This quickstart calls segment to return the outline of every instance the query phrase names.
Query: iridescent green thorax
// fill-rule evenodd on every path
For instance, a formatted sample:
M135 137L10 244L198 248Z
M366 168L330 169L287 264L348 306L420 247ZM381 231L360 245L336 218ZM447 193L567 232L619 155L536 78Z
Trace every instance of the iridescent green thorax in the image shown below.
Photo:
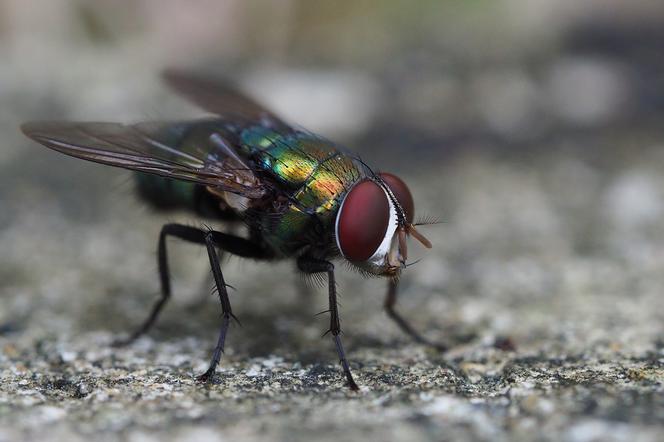
M272 176L287 192L289 198L282 216L277 222L266 226L269 240L278 248L287 253L302 240L301 234L306 231L310 223L315 222L325 229L331 226L342 199L352 186L364 176L364 168L358 160L341 151L330 142L308 133L299 132L287 135L280 135L263 127L251 127L243 131L241 137L244 145L261 169Z
M252 127L242 132L242 139L246 146L250 147L254 155L258 160L262 169L269 171L283 184L291 188L295 188L305 183L317 169L320 163L324 161L336 151L329 144L325 144L308 134L298 133L290 135L281 135L262 127Z

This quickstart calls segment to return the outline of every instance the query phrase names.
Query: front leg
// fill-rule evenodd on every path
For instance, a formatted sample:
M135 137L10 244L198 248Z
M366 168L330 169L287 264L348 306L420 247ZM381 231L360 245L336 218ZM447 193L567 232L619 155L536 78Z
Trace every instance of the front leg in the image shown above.
M297 260L298 268L303 272L312 274L325 272L328 276L329 292L330 329L326 332L332 335L335 345L338 354L350 389L357 392L359 389L353 378L348 361L347 361L340 336L341 333L340 320L338 308L334 270L334 265L328 261L307 257L302 257Z
M417 342L434 348L442 352L447 351L447 347L442 344L434 343L417 332L409 322L397 312L395 308L397 299L397 282L394 280L390 280L384 306L387 313L390 318L395 321L402 331L407 334Z

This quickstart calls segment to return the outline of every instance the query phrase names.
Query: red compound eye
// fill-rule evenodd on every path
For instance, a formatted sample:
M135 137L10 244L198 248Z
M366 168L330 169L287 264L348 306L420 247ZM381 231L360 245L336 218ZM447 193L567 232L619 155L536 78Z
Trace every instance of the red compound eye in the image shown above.
M394 175L389 173L380 173L379 176L388 186L405 212L407 223L412 224L414 217L414 201L411 193L408 187L401 179Z
M369 180L364 180L354 186L346 196L338 216L336 229L338 245L344 257L351 261L366 261L374 254L384 239L388 227L390 215L390 208L386 194L379 185Z

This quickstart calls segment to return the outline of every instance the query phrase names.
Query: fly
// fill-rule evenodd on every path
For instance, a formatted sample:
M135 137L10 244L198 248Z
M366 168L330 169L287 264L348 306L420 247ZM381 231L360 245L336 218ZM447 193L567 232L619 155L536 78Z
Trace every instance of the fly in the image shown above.
M136 171L137 187L140 196L154 207L162 209L188 209L198 216L217 220L226 224L243 223L248 228L245 236L177 224L164 224L158 240L158 265L161 288L161 296L142 325L122 343L131 343L150 330L171 295L170 275L167 254L167 238L174 237L206 247L221 305L222 317L218 338L208 370L197 379L205 383L213 377L223 352L229 327L234 316L217 252L224 251L241 257L262 260L293 259L302 273L326 275L328 280L330 325L328 332L332 337L350 389L357 390L342 344L333 259L343 259L365 274L385 277L389 281L385 309L402 330L421 343L443 348L426 340L395 310L398 279L407 262L407 237L412 237L429 249L432 245L415 227L413 197L407 185L394 174L375 172L355 154L319 136L288 124L250 98L220 83L183 73L170 71L164 74L164 80L171 88L216 117L206 119L170 122L148 122L133 124L82 122L29 122L21 126L27 136L49 148L77 158Z

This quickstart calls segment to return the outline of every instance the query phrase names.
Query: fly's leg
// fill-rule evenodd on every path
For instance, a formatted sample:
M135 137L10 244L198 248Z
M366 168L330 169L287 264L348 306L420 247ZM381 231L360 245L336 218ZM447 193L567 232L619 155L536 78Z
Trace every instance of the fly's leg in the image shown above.
M222 250L241 257L258 259L261 258L269 258L269 254L259 245L246 239L236 236L214 231L201 231L204 235L204 242L206 246L211 267L222 309L222 323L220 327L218 338L208 370L198 378L198 382L206 382L210 380L214 374L224 350L226 335L230 324L230 320L234 319L239 323L232 310L227 290L227 286L224 280L220 265L219 259L218 250Z
M158 245L158 267L161 290L161 296L154 305L149 315L140 327L125 340L116 341L115 346L121 346L130 344L145 334L152 328L163 308L171 296L170 274L167 255L166 239L170 236L189 242L203 245L206 232L200 229L184 225L176 224L167 224L163 226L159 236Z
M225 284L219 262L217 251L222 250L241 257L254 258L267 258L268 256L261 246L249 240L236 236L214 231L210 231L179 224L167 224L162 229L159 240L158 255L159 272L162 291L162 295L153 308L150 314L141 327L125 342L130 343L148 331L153 325L171 294L170 279L166 248L166 239L170 236L194 243L206 246L217 290L221 301L223 318L218 340L209 369L199 379L203 381L208 380L214 372L222 354L226 335L231 318L235 318L232 312Z
M395 310L397 298L397 282L391 279L389 282L387 294L385 300L384 306L387 313L390 318L395 321L401 330L412 338L417 342L434 348L442 352L447 351L447 347L442 344L435 343L426 338L416 331L410 323Z
M228 295L226 286L220 266L213 233L209 232L205 237L205 242L213 275L220 299L222 310L222 323L219 332L218 338L208 370L203 374L197 378L199 382L206 382L210 380L214 374L224 349L225 341L231 318L237 319L233 314Z
M354 391L360 390L353 378L348 361L347 361L340 336L341 333L340 320L338 308L334 270L334 265L327 261L303 257L298 260L298 266L300 270L306 273L327 273L328 277L329 291L329 300L330 328L327 333L331 334L350 389Z
M202 309L206 306L209 301L209 293L205 293L211 282L214 282L210 274L206 274L204 279L201 284L200 296L196 299L192 301L188 308L194 311ZM237 235L237 225L234 223L230 223L228 224L224 224L224 230L230 234ZM223 249L218 249L217 252L220 263L224 264L223 263L225 258L228 256Z
M263 256L263 252L261 248L252 242L243 238L218 232L211 232L190 226L178 224L165 224L161 231L158 243L158 265L161 288L161 296L152 309L150 314L139 328L127 340L119 341L115 345L123 345L131 343L149 331L156 321L161 311L171 295L170 273L167 256L166 238L173 237L189 242L204 245L206 244L206 234L211 233L215 239L217 245L221 251L226 251L242 257L259 258Z

